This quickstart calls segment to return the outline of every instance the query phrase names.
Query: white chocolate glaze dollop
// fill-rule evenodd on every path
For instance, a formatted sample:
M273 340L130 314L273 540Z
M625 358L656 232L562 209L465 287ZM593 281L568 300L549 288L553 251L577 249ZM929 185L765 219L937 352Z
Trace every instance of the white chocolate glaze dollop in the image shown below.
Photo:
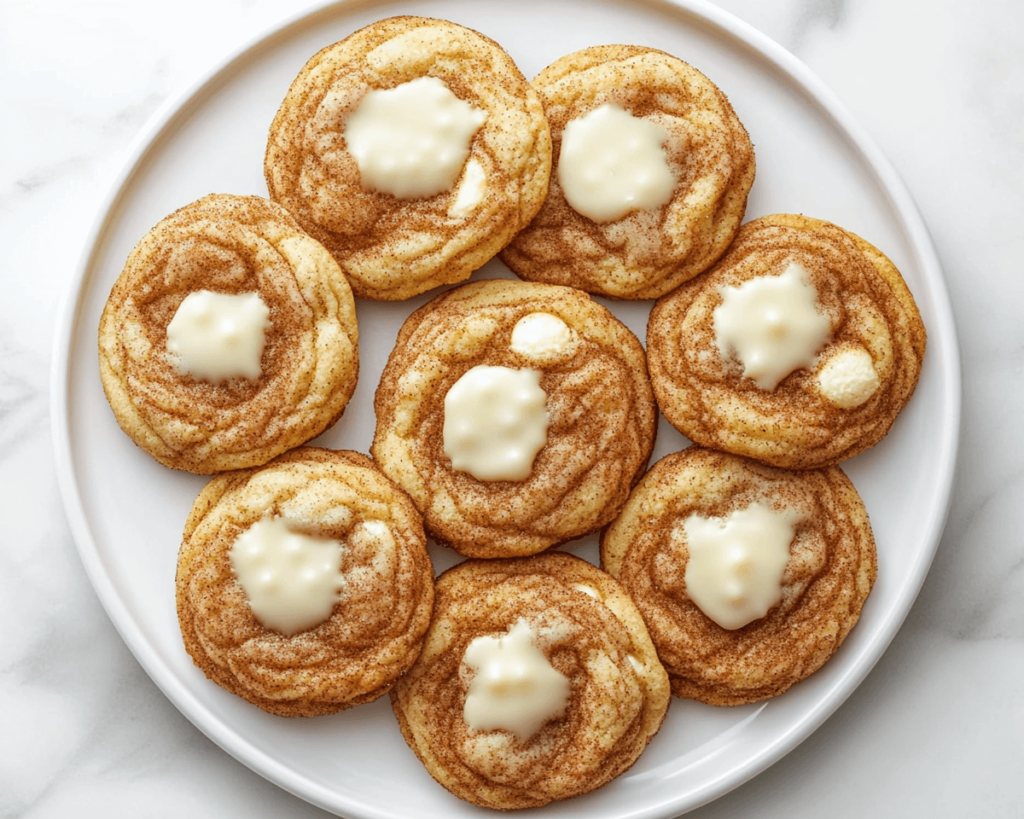
M392 194L401 199L427 197L449 190L453 187L469 154L470 141L487 118L487 113L457 98L441 79L424 75L392 88L369 91L345 122L345 137L348 148L357 162L363 188Z
M548 414L545 406L547 397L540 385L541 372L533 369L516 369L500 366L478 365L465 373L449 390L444 401L443 447L455 470L465 471L482 481L512 480L519 481L527 479L532 472L534 459L547 441Z
M571 690L569 680L554 668L534 642L534 631L527 619L520 619L502 636L479 636L468 644L462 661L475 671L464 706L464 718L470 729L478 731L505 730L512 732L522 741L529 739L549 720L563 716L567 707Z
M830 339L831 329L828 318L816 309L817 293L800 264L790 263L781 275L756 277L736 287L726 286L721 288L722 302L713 312L715 336L720 353L726 359L733 353L743 367L743 375L752 379L759 388L771 391L788 375L796 369L811 368L820 349Z
M669 137L667 130L657 123L634 116L618 105L606 104L567 124L564 131L557 175L567 202L574 210L598 223L615 222L635 210L653 209L665 204L671 199L677 180L669 166L663 145Z
M782 578L789 556L797 516L793 512L773 510L761 503L754 503L744 508L735 510L723 518L707 518L694 513L681 522L689 554L685 575L686 593L705 614L725 629L734 630L763 617L782 598Z
M344 582L340 569L342 558L342 545L336 540L314 537L291 530L284 518L276 517L258 521L240 534L230 549L231 565L256 617L264 626L289 637L329 619Z
M230 378L241 377L256 381L261 373L261 360L265 344L265 333L269 325L269 309L257 292L230 294L198 289L184 298L167 327L167 349L175 366L181 374L218 384Z

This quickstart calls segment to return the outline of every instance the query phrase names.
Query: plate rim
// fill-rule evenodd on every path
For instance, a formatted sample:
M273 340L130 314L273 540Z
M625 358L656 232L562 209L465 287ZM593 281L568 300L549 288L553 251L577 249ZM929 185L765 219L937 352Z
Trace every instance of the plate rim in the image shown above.
M160 690L193 725L228 754L264 778L297 797L330 812L355 811L364 816L383 816L377 807L352 801L339 806L338 793L293 770L242 738L166 671L156 646L151 645L103 568L75 476L69 396L72 373L72 340L78 335L87 288L95 274L94 262L119 213L135 175L193 101L228 79L253 52L289 35L295 28L315 24L316 17L347 8L374 5L384 0L322 0L271 25L218 60L198 78L167 97L130 142L120 168L97 210L74 272L65 286L54 332L50 372L50 426L59 493L78 556L105 612L129 650ZM805 63L765 34L728 11L703 0L644 0L644 6L685 11L766 59L830 118L877 178L882 192L902 219L910 250L925 278L936 285L928 290L936 328L929 327L929 349L939 343L946 351L939 389L943 402L941 456L931 499L936 510L920 540L929 547L920 552L903 582L896 604L885 610L878 632L881 637L867 647L868 662L858 663L784 734L726 774L676 799L636 809L630 817L669 817L701 807L738 787L783 758L825 722L859 686L887 650L915 602L937 552L950 510L960 445L962 402L962 370L961 351L945 276L927 226L907 186L877 144L836 95Z

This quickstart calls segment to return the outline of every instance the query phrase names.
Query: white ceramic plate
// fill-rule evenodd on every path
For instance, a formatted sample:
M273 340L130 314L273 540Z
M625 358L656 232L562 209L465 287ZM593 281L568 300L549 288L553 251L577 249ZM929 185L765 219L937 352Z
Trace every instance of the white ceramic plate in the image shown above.
M437 786L404 744L386 699L322 719L290 720L269 716L208 682L185 655L173 605L176 555L187 511L206 479L164 469L135 447L117 426L102 393L96 362L96 330L103 303L133 244L169 212L210 192L266 195L261 165L268 125L295 74L314 52L379 18L405 13L446 18L476 29L503 44L529 78L561 55L598 43L632 43L662 48L701 69L727 93L755 142L758 170L746 217L794 211L834 221L870 240L898 264L915 295L929 331L929 350L918 390L887 440L845 466L871 514L879 552L879 580L857 628L824 670L769 703L723 710L674 699L665 726L633 769L593 795L543 808L546 816L583 815L600 819L674 816L713 799L771 765L809 735L856 687L887 647L918 593L939 540L948 506L959 427L960 377L956 337L940 269L922 221L896 173L821 83L788 53L743 23L697 0L635 2L426 0L402 2L369 1L331 4L278 30L231 58L205 81L159 114L140 139L95 228L58 328L53 369L53 427L62 495L84 566L111 618L138 660L174 704L223 749L283 788L332 812L361 819L484 816ZM401 321L428 296L397 304L358 303L362 362L359 387L342 421L317 443L367 452L373 431L372 393ZM651 303L610 305L642 339ZM662 421L656 458L685 446L687 441ZM596 561L595 540L573 544L572 551ZM452 554L432 548L438 571L454 563ZM477 276L510 276L500 263L491 262Z

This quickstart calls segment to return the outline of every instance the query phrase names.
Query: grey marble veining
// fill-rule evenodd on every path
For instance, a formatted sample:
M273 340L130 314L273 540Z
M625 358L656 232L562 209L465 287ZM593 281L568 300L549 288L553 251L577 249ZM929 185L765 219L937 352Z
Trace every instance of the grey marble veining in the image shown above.
M833 89L897 167L925 217L947 278L962 346L964 397L961 455L948 524L929 576L902 629L865 682L816 733L766 772L691 816L699 817L1012 817L1024 815L1024 783L1019 762L1024 723L1024 546L1020 523L1024 500L1024 343L1021 215L1024 211L1024 6L1015 0L928 2L921 0L722 0L720 4L800 56ZM33 819L69 816L322 817L326 814L264 781L211 743L172 706L135 661L105 614L77 557L58 494L48 418L50 349L59 305L100 208L135 136L153 112L258 33L298 13L305 4L280 0L182 0L177 4L3 0L0 16L0 521L0 816Z

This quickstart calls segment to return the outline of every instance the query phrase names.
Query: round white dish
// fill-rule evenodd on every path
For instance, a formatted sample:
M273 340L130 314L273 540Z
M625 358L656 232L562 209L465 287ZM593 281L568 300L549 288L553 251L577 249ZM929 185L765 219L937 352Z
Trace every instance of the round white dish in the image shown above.
M261 168L267 128L291 80L314 51L377 19L399 13L442 17L476 29L502 43L528 77L566 53L594 44L620 42L660 47L701 69L726 92L754 140L759 167L746 218L777 212L797 212L834 221L871 241L894 259L914 293L929 333L929 347L919 389L887 439L844 466L869 508L879 552L879 580L857 627L826 668L773 701L727 710L674 699L665 726L633 769L594 794L541 809L546 816L579 815L603 819L675 816L713 799L767 768L810 734L860 683L894 636L918 593L940 538L949 502L959 433L960 367L956 335L941 271L922 220L895 171L820 81L783 49L734 18L697 0L626 2L521 0L481 3L474 0L365 1L331 4L279 28L229 59L198 86L164 107L143 132L97 221L57 327L53 365L53 432L62 496L83 564L115 626L147 672L180 710L221 747L267 779L326 810L355 819L482 816L486 812L457 800L433 782L401 738L386 698L330 717L292 721L268 715L214 686L195 668L181 645L174 605L174 571L184 518L206 479L164 469L135 447L118 427L104 399L96 363L96 326L107 294L134 243L165 214L210 192L267 195ZM434 293L394 305L359 301L361 364L360 385L340 424L316 441L319 445L368 451L373 429L372 394L399 325ZM607 303L642 339L651 303ZM661 421L655 459L686 445L685 439ZM596 537L572 545L571 550L596 562ZM458 557L432 546L438 572ZM474 278L511 275L495 260Z

